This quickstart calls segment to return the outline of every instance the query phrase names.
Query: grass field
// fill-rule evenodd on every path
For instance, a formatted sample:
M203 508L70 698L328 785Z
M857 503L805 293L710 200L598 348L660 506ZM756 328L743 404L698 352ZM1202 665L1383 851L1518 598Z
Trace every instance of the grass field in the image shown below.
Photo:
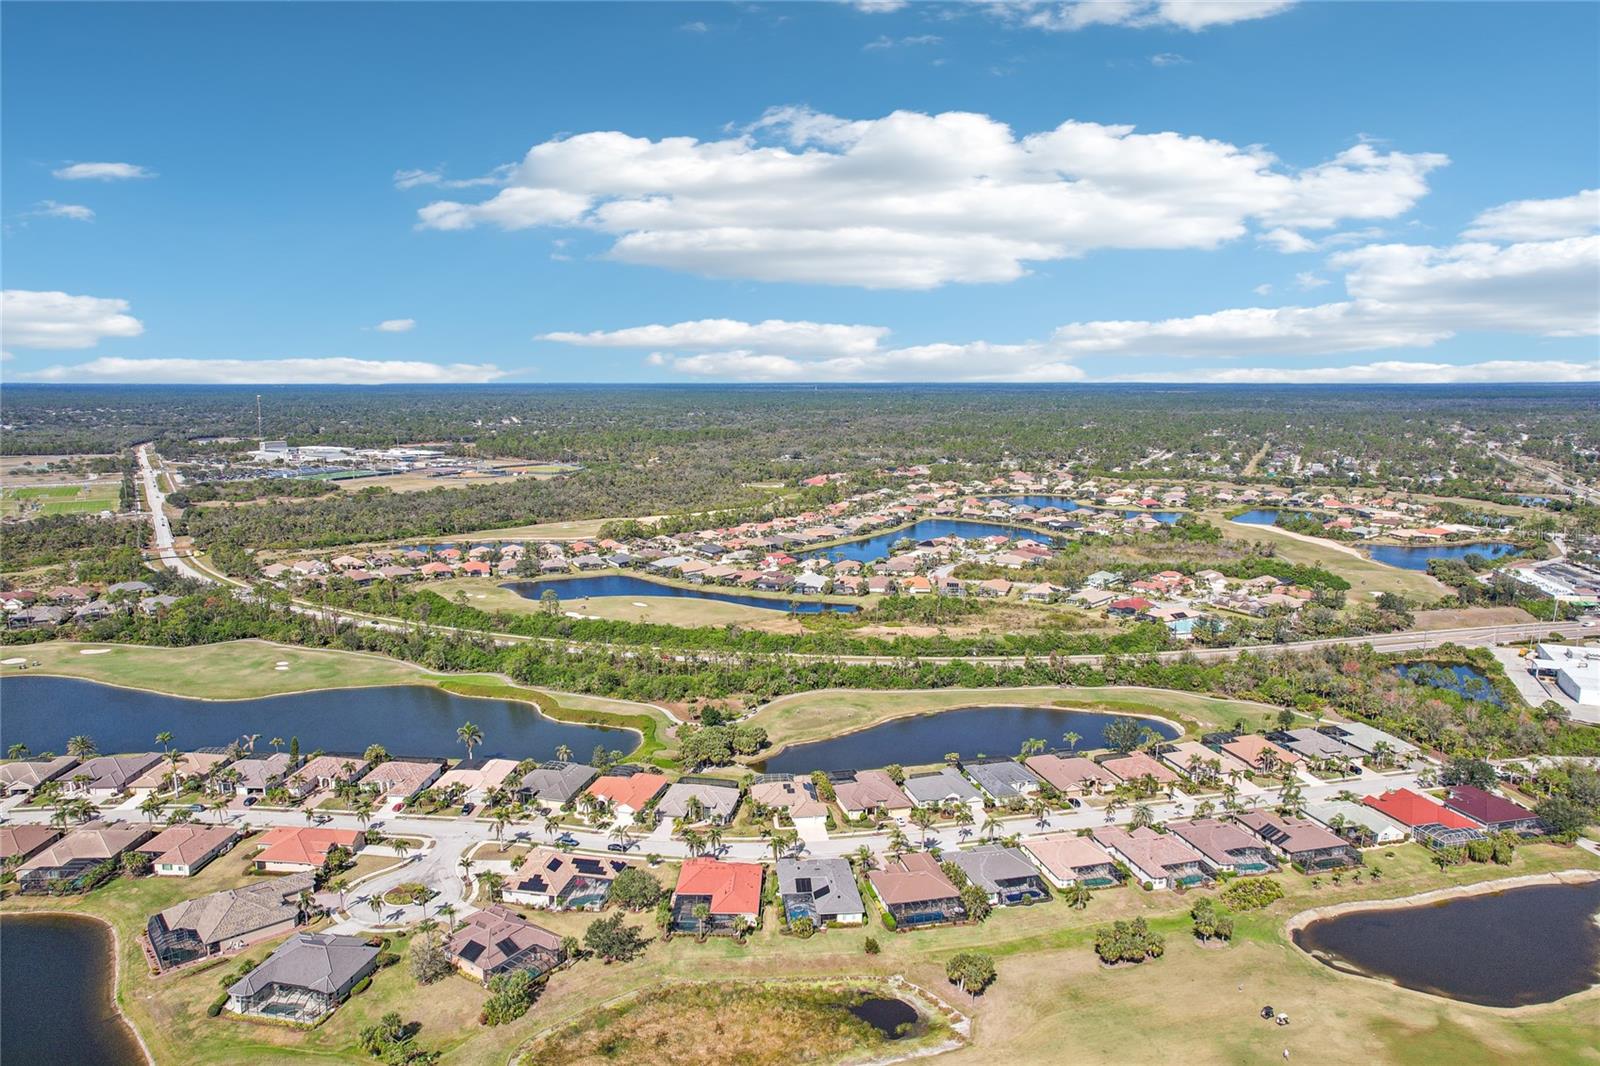
M1198 727L1230 726L1241 718L1251 730L1267 723L1280 709L1268 705L1167 690L1130 687L1083 688L1051 686L1013 689L954 689L899 691L848 690L822 690L781 697L761 707L751 720L766 728L774 748L835 736L899 717L972 706L1015 705L1057 705L1079 709L1115 711L1164 717L1195 733Z
M1273 526L1243 525L1226 520L1224 511L1205 512L1204 517L1222 530L1225 539L1233 541L1266 541L1275 544L1278 557L1292 563L1319 566L1351 582L1349 598L1352 602L1368 602L1378 593L1389 592L1410 596L1415 599L1434 600L1453 591L1425 573L1388 566L1344 551L1338 546L1295 537Z
M40 515L96 513L105 510L117 511L120 499L120 480L114 477L104 476L94 481L65 485L20 486L0 489L0 516Z
M997 911L987 924L899 934L880 929L827 931L806 941L780 935L772 915L744 947L719 937L701 945L691 937L654 941L636 962L606 966L587 960L558 973L528 1015L507 1027L487 1028L475 1023L485 993L466 979L453 978L419 989L404 962L380 973L369 990L341 1008L322 1027L305 1033L203 1015L222 978L236 963L152 981L146 974L136 938L148 914L181 899L245 882L242 857L227 855L193 879L118 880L84 900L8 900L3 910L68 909L104 915L119 928L123 965L118 998L162 1064L370 1062L354 1045L357 1032L391 1008L420 1023L419 1044L444 1051L447 1064L503 1066L517 1048L623 994L671 985L687 974L704 981L769 980L773 977L863 979L901 974L974 1015L973 1044L939 1060L963 1063L1276 1063L1287 1046L1294 1062L1341 1064L1537 1063L1558 1066L1600 1063L1593 1038L1600 989L1555 1004L1509 1011L1460 1004L1337 973L1292 948L1282 929L1287 917L1311 907L1365 898L1396 898L1440 887L1564 869L1598 869L1600 860L1586 852L1544 844L1524 846L1509 867L1470 864L1440 873L1415 844L1367 853L1384 870L1382 880L1334 885L1292 873L1278 875L1287 896L1265 910L1237 916L1235 943L1225 948L1199 948L1188 935L1186 912L1194 897L1120 889L1099 893L1083 912L1059 903ZM1136 967L1107 970L1096 962L1089 947L1096 926L1139 915L1168 937L1165 957ZM944 980L944 962L954 952L977 948L995 956L999 981L978 1000L966 1000ZM562 935L581 935L594 915L530 912L531 919ZM1294 1017L1287 1029L1263 1023L1255 1013L1267 1002ZM861 949L866 932L880 941L882 954L868 957ZM269 942L246 953L259 961L274 945ZM653 1061L641 1050L627 1061Z
M782 612L711 600L680 597L614 596L563 601L560 609L612 620L669 624L688 627L733 624L800 630L800 625ZM499 580L482 578L452 578L429 585L429 589L454 601L458 592L464 593L470 605L486 611L505 611L513 613L535 613L543 610L542 603L499 587Z

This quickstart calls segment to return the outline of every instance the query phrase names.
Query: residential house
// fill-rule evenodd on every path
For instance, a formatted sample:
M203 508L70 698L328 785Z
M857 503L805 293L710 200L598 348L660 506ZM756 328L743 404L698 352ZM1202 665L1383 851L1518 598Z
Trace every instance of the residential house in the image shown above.
M369 764L361 756L341 756L323 754L310 759L286 779L285 787L295 798L304 798L314 793L332 789L344 782L356 780Z
M596 778L584 792L599 801L613 805L614 812L619 820L631 820L634 815L645 810L649 805L668 785L668 780L664 775L646 772L624 773L614 771Z
M132 755L101 756L87 760L73 770L67 778L65 792L70 795L82 795L94 801L106 800L129 791L133 783L164 758L160 753L151 752Z
M256 843L262 846L253 859L256 870L266 872L296 872L319 869L325 862L329 851L338 846L352 852L360 850L365 840L365 834L356 830L325 828L279 826L266 830Z
M796 775L760 775L751 783L748 796L753 804L787 814L801 838L815 839L826 834L828 806L818 798L814 784L807 777Z
M1143 752L1131 752L1124 755L1105 759L1100 762L1101 767L1123 781L1132 782L1151 777L1160 786L1175 784L1180 780L1178 774L1151 756Z
M1310 873L1361 864L1359 852L1346 841L1310 819L1278 815L1265 811L1248 811L1236 816L1237 824L1270 846L1277 853Z
M1056 833L1025 839L1022 845L1025 854L1051 884L1058 888L1065 888L1081 882L1091 888L1115 886L1120 879L1111 856L1089 838L1070 833Z
M227 763L231 756L226 752L216 749L179 753L175 770L170 755L165 757L130 783L127 790L135 796L144 796L154 792L170 792L173 788L173 780L175 775L180 789L187 783L203 780L219 767Z
M83 887L87 877L101 864L116 860L151 837L154 831L148 826L119 822L91 822L71 831L64 837L34 852L16 871L19 888L23 893L45 891L53 884L60 883L72 888Z
M269 756L243 758L237 760L229 767L239 775L237 780L217 780L216 787L222 791L231 791L239 795L261 798L269 791L282 784L290 768L290 757L287 753L277 752Z
M1155 606L1153 602L1141 597L1126 597L1111 601L1107 606L1107 613L1113 617L1133 618L1147 611Z
M850 863L843 858L811 859L780 858L776 865L780 901L790 924L806 918L819 928L829 925L860 925L865 923L866 913Z
M995 759L963 763L963 769L994 802L1003 804L1015 800L1023 800L1039 790L1041 783L1040 779L1020 763L1012 759Z
M310 1024L327 1014L350 995L355 985L375 970L379 951L364 938L324 933L296 933L228 990L227 1009L236 1013Z
M875 895L894 920L896 927L915 927L959 920L966 915L957 888L944 873L935 859L924 851L903 855L900 860L868 873L868 881Z
M573 802L598 775L598 771L590 765L560 760L553 760L542 763L522 777L517 789L518 797L524 802L539 802L561 807Z
M982 793L954 767L945 766L936 770L908 775L904 783L904 790L918 806L942 807L948 804L961 804L967 806L975 817L982 817L984 802Z
M27 759L0 763L0 795L8 796L31 795L40 785L57 780L78 765L78 759L71 756L59 756L47 759Z
M764 868L760 863L725 862L703 856L685 861L680 869L678 881L671 902L671 929L675 931L704 932L731 930L736 919L742 918L752 926L759 924ZM709 916L703 924L695 915L695 908L703 904L709 908Z
M358 783L360 787L375 791L380 797L383 804L407 801L437 780L443 770L443 763L438 761L391 760L377 765L361 778Z
M612 883L620 873L634 864L614 855L600 858L565 853L547 846L536 846L528 853L507 880L503 890L504 898L508 901L551 910L597 910L604 906Z
M946 852L943 857L953 863L965 873L969 881L984 891L993 905L1003 906L1030 903L1050 899L1050 893L1038 871L1021 849L992 844L985 844L969 849Z
M1407 827L1418 840L1431 844L1460 844L1481 837L1482 833L1476 821L1405 787L1387 791L1380 795L1363 797L1363 804Z
M1375 809L1364 804L1337 800L1307 803L1306 814L1356 846L1361 848L1401 843L1410 835L1405 826Z
M231 849L239 834L238 830L230 826L204 825L196 823L181 823L167 828L135 850L151 857L151 872L158 876L192 876L212 860Z
M464 760L445 772L432 786L437 793L446 794L458 787L464 800L481 804L490 792L501 787L519 764L514 760L503 758L481 758L472 760Z
M1540 833L1543 829L1541 821L1532 811L1510 800L1471 785L1456 785L1447 788L1443 802L1444 806L1471 819L1489 833L1508 832L1525 835Z
M1270 872L1276 868L1270 848L1260 840L1232 823L1212 818L1198 818L1190 821L1170 823L1166 829L1203 855L1207 864L1215 873L1253 874Z
M1095 827L1091 835L1093 840L1120 862L1126 865L1139 881L1157 889L1163 889L1179 884L1190 885L1204 883L1212 879L1203 855L1175 836L1159 833L1149 827L1140 827L1130 831L1120 826Z
M1267 735L1268 740L1308 760L1339 762L1359 760L1364 754L1361 750L1317 729L1305 727L1276 731Z
M307 917L300 895L313 889L315 874L307 872L260 880L244 887L217 892L179 903L148 918L145 934L158 967L163 971L218 954L239 951L251 944L293 931Z
M1283 768L1300 764L1304 761L1301 756L1268 740L1264 737L1253 734L1241 734L1234 739L1221 744L1219 749L1258 772L1273 773Z
M1249 767L1232 756L1194 741L1184 741L1164 746L1159 755L1159 760L1200 785L1221 783L1230 773L1243 773Z
M1088 757L1076 756L1064 757L1053 752L1029 757L1023 761L1028 769L1063 794L1069 794L1075 791L1086 795L1111 789L1117 784L1118 778Z
M702 821L717 825L725 825L732 821L742 796L739 783L728 779L696 776L684 778L668 786L657 805L658 816L697 823ZM691 816L696 811L700 814L698 818Z
M564 962L563 939L560 935L530 922L503 906L493 905L470 914L451 932L445 943L445 951L454 966L463 973L485 984L495 976L525 971L537 977L554 969Z
M869 815L887 816L903 823L914 805L905 792L882 770L858 770L851 778L834 782L835 797L844 813L851 818L860 818Z
M1320 731L1365 754L1370 765L1379 754L1386 753L1396 763L1403 766L1420 755L1420 750L1414 745L1394 735L1359 722L1342 722L1318 727Z
M62 837L64 832L51 826L19 824L0 826L0 862L21 863Z

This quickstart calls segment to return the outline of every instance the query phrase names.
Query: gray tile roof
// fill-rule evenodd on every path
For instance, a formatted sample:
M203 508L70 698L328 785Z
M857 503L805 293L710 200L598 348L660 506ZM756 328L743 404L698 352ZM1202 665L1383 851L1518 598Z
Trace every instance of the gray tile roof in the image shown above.
M251 997L271 985L307 989L330 996L336 995L372 968L379 952L360 938L324 933L298 933L288 939L257 967L229 988L230 995L240 998Z
M1021 764L1010 759L991 762L966 764L964 768L982 789L998 801L1022 796L1037 789L1041 783L1038 777Z
M313 888L315 873L308 871L270 879L242 888L217 892L180 903L160 912L158 917L168 930L192 929L203 944L214 944L250 934L295 917L298 911L298 898L300 891Z
M553 760L544 763L524 776L520 783L520 788L529 791L538 798L563 805L578 795L598 774L596 768L583 764Z
M948 799L963 801L982 798L980 792L954 768L946 766L936 771L909 775L904 782L904 790L919 804L939 804Z
M1038 870L1018 848L1008 848L997 845L984 845L968 850L946 852L943 858L956 864L972 882L988 893L999 892L1001 881L1010 881L1038 876Z
M850 863L843 859L801 859L783 858L778 861L777 868L780 896L796 895L809 896L818 915L825 918L866 913Z

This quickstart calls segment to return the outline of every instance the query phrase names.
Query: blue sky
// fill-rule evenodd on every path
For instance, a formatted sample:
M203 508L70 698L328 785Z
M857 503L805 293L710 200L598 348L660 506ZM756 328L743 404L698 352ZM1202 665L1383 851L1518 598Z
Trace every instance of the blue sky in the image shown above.
M1175 380L1314 381L1578 380L1600 378L1600 155L1599 4L1306 3L896 4L5 5L3 12L4 375L8 380L267 381Z

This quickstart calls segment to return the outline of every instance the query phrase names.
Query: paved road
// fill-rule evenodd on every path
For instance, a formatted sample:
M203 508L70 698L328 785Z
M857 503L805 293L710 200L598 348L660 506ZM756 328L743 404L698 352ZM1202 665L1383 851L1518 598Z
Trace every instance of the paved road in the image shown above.
M431 843L400 866L348 891L337 929L354 930L410 924L423 917L422 908L385 906L380 913L372 911L365 901L405 882L419 882L439 893L425 908L430 916L448 902L460 916L475 910L458 861L475 848L473 875L488 870L510 873L509 860L500 859L492 823L468 818L445 818L392 814L371 823L385 834L426 838ZM1019 834L1022 838L1128 822L1133 817L1131 807L1108 813L1104 808L1086 806L1075 811L1054 813L1042 823L1030 814L1005 818L997 835ZM1416 785L1417 771L1382 774L1364 771L1359 778L1301 785L1305 804L1330 799L1347 790L1359 796ZM880 857L889 847L889 832L868 831L833 835L827 839L801 842L796 853L818 858L846 857L864 846ZM223 812L226 823L258 827L307 825L303 810L268 810L259 807ZM903 829L914 845L936 845L948 850L979 841L979 827L964 832L951 825L933 827L924 842L920 830L908 825ZM771 847L765 839L742 838L725 841L719 857L730 860L771 862ZM678 860L689 855L686 844L658 829L632 849L633 857L651 853ZM1181 795L1176 799L1150 802L1154 819L1160 823L1193 815L1198 799ZM567 829L578 841L577 851L604 855L611 840L609 827ZM549 838L541 822L512 824L505 830L505 842L545 843ZM51 811L19 807L19 798L2 806L7 823L48 823ZM1244 784L1240 787L1240 803L1271 807L1277 790ZM333 828L362 829L355 815L329 812L326 825ZM134 800L103 814L133 821L143 820ZM322 900L331 906L339 902L336 894L326 893Z

